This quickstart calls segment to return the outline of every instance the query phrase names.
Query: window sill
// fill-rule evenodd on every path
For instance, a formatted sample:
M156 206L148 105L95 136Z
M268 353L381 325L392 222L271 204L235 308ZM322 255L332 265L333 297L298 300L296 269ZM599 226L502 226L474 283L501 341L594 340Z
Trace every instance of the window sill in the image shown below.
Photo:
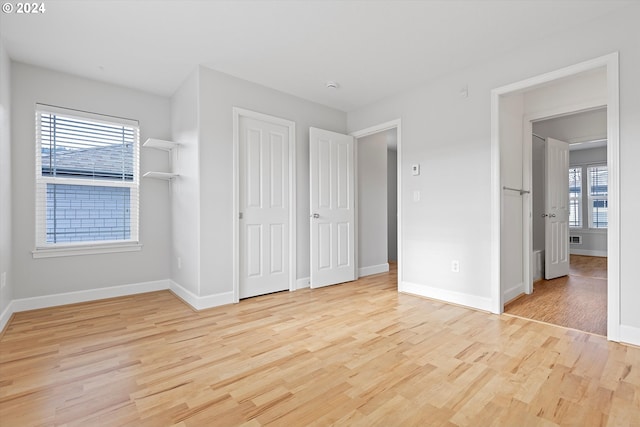
M110 244L105 244L101 245L97 244L92 245L72 246L66 246L47 248L37 248L31 252L34 259L43 258L88 255L127 252L140 251L142 248L142 244L138 243L114 243Z

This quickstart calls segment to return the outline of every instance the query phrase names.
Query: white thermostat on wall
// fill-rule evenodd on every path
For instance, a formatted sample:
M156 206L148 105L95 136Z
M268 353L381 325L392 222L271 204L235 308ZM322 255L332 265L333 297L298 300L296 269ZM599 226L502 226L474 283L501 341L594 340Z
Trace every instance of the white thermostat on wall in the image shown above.
M420 166L419 164L415 164L411 166L412 170L412 175L416 176L419 175L420 175Z

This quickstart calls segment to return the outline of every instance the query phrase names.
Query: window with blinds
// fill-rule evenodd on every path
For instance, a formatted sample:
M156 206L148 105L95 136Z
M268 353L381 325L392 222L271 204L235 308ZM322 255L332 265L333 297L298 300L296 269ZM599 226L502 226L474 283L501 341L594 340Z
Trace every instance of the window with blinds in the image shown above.
M582 168L569 168L569 227L574 228L582 228Z
M589 228L608 228L608 171L607 166L591 166L587 168L588 182L589 216Z
M608 226L608 170L606 165L592 165L590 166L572 166L569 170L569 227L574 228L606 229Z
M582 228L582 167L573 167L569 169L569 226L572 228Z
M122 119L48 106L38 105L36 113L36 248L47 248L90 245L118 242L138 242L139 176L139 127L136 121Z

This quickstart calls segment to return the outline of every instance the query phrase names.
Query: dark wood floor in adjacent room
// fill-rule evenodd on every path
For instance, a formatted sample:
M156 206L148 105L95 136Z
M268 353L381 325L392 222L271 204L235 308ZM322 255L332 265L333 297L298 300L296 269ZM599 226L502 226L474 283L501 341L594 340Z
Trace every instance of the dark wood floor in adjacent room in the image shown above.
M571 255L570 264L570 275L552 280L542 280L534 283L534 292L530 295L524 295L505 306L505 313L606 336L607 330L607 258L576 255Z
M495 315L397 292L395 271L336 286L279 293L248 299L236 304L195 312L168 291L151 293L16 314L0 341L0 426L263 426L560 426L638 426L640 419L640 348L609 342L604 337L505 315Z

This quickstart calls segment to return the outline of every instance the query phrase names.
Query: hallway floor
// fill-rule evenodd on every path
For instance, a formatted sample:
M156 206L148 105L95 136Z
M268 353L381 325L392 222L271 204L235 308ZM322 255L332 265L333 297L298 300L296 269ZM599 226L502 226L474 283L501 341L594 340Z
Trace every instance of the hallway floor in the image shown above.
M534 283L534 292L530 295L523 295L505 306L505 313L605 336L607 332L607 258L576 255L571 255L569 276L559 278L551 280L542 280Z

